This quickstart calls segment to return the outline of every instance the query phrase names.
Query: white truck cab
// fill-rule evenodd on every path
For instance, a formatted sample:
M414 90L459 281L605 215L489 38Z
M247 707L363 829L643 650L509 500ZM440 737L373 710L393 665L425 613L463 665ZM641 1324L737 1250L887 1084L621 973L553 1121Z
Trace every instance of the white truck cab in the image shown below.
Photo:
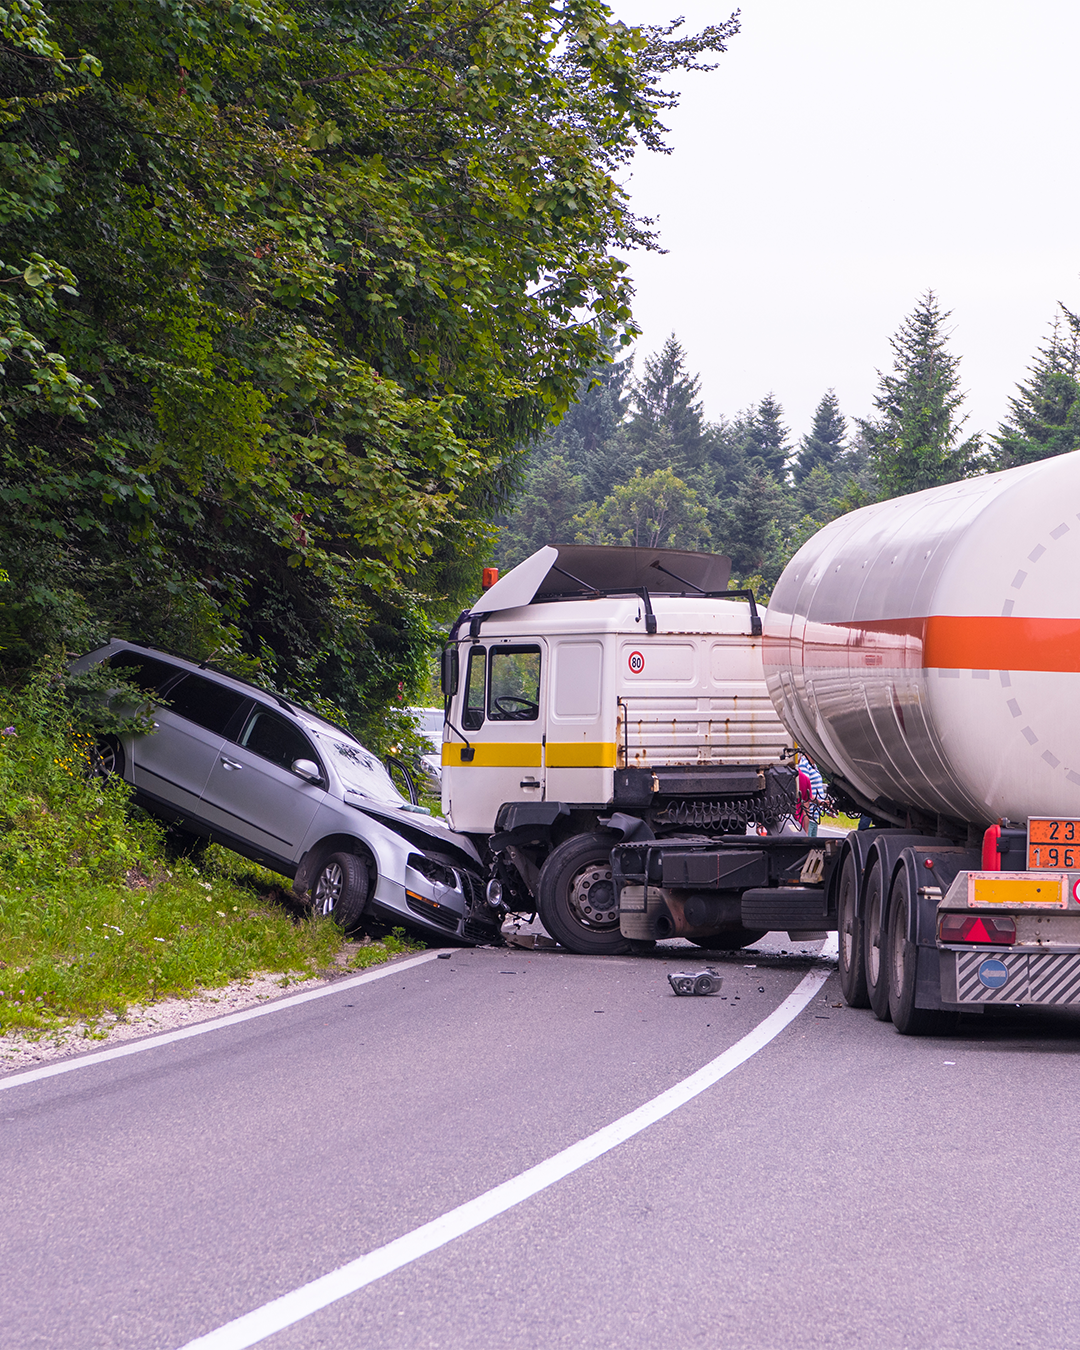
M549 545L495 583L456 623L442 661L446 717L442 750L442 806L453 827L488 847L500 893L512 910L536 910L553 936L578 950L619 950L628 947L611 884L610 849L619 840L667 833L744 832L750 822L776 824L793 807L790 737L777 716L763 681L761 624L752 595L726 591L730 563L723 557L670 550Z

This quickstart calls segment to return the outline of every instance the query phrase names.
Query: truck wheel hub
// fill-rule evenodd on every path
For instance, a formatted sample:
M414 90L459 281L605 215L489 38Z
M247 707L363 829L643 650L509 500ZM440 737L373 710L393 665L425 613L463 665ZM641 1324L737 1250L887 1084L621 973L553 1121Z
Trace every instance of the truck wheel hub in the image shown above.
M570 891L570 907L577 921L587 927L595 929L609 929L618 926L619 918L610 864L590 864L574 877Z

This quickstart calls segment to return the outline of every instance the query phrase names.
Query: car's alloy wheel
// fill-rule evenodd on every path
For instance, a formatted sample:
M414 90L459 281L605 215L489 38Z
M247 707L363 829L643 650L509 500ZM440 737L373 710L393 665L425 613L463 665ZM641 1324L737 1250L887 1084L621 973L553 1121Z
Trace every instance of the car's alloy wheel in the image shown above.
M368 899L370 884L368 870L363 860L355 854L343 851L332 853L323 859L312 885L312 906L315 913L331 917L347 933L359 924Z

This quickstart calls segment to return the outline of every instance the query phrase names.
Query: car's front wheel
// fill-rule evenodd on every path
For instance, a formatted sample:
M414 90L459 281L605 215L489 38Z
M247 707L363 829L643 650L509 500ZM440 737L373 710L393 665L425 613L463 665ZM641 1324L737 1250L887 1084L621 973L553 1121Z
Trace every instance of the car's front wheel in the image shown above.
M323 859L312 883L312 906L315 913L331 917L343 931L348 932L356 928L360 922L370 893L370 878L365 861L355 854L342 851L332 853Z

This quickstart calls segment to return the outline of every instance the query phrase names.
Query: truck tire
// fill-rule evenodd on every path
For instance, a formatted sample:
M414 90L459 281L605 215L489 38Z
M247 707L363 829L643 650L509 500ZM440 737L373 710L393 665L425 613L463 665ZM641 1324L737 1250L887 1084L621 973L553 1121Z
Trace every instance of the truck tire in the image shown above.
M775 888L767 891L755 889L743 893L741 909L744 928L761 932L816 929L825 924L821 911L823 904L823 892L817 889L813 890L813 901L819 905L818 913L808 918L806 893L799 894L795 888Z
M847 1005L854 1008L866 1008L870 1006L867 992L864 966L862 917L858 907L860 871L854 851L848 847L843 860L838 893L838 972L841 991Z
M946 1010L919 1008L915 1005L917 946L908 937L912 902L909 877L906 869L900 871L894 881L890 898L887 936L882 964L886 970L890 1016L899 1034L916 1036L948 1034L956 1028L958 1014Z
M889 1009L889 969L887 947L887 901L881 863L878 859L871 867L866 884L863 907L864 955L865 981L869 1003L878 1020L889 1021L891 1017Z
M546 859L541 870L538 887L539 916L548 933L565 948L578 954L593 955L621 954L632 950L631 942L620 933L617 898L613 889L610 853L616 837L610 834L590 833L564 841Z

